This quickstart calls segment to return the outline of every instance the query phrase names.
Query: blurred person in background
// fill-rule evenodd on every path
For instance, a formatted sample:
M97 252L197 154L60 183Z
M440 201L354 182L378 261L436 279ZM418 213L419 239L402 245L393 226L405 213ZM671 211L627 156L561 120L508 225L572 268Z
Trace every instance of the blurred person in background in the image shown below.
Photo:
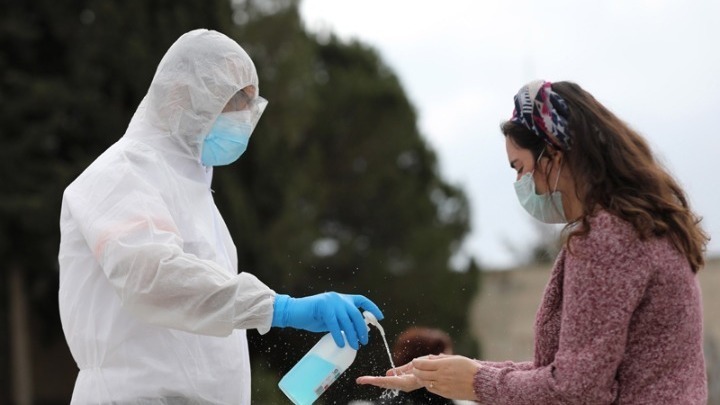
M231 164L241 156L268 101L260 97L258 78L253 61L237 43L221 33L200 29L183 34L169 49L159 64L149 89L133 117L124 136L102 154L64 191L61 216L59 307L64 334L79 369L71 403L86 404L250 404L250 375L246 329L257 329L262 335L272 327L290 327L317 332L331 332L338 346L345 346L345 339L354 348L367 343L367 330L359 307L370 311L380 320L383 316L377 306L366 297L329 292L299 299L276 293L250 273L238 271L238 258L232 238L213 200L211 186L213 167Z
M694 214L680 185L659 162L643 138L576 83L535 81L523 86L515 97L515 109L511 119L501 125L510 167L518 173L514 186L521 204L535 219L548 223L566 223L564 245L558 256L535 319L535 360L524 362L497 362L479 361L460 356L439 355L416 359L387 373L386 377L359 377L357 383L410 391L422 388L445 397L474 400L487 404L705 404L707 400L707 379L702 347L702 314L697 272L702 268L708 237L699 225L701 219ZM673 102L670 93L665 102Z

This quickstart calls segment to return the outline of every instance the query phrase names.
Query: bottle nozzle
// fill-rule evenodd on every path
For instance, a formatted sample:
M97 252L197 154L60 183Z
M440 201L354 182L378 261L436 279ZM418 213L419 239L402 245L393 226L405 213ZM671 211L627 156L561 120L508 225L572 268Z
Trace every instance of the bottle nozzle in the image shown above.
M368 311L364 311L363 314L366 324L370 325L371 324L377 328L380 332L383 337L385 335L384 330L377 319L372 313Z

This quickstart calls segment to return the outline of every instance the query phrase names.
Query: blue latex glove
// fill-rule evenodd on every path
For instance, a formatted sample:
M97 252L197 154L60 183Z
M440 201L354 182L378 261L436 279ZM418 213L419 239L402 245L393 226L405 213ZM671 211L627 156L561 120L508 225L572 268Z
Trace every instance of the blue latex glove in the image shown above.
M358 341L363 345L368 343L368 330L361 312L359 308L369 311L379 320L383 319L382 312L372 301L361 295L350 295L333 292L328 292L301 298L293 298L287 295L279 294L275 297L272 327L291 327L316 332L330 332L339 347L344 347L345 343L341 331L344 332L351 347L356 350L359 348Z

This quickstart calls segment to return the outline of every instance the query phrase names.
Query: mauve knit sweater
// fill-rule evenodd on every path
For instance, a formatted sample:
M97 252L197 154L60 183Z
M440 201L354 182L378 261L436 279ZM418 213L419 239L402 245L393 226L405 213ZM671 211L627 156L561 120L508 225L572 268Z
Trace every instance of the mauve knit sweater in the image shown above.
M474 379L474 389L478 402L485 404L707 404L707 382L702 346L702 315L699 285L686 258L675 249L667 238L658 238L642 241L628 222L603 211L590 219L591 229L588 235L571 239L571 249L560 251L536 317L535 330L535 353L533 362L481 362Z

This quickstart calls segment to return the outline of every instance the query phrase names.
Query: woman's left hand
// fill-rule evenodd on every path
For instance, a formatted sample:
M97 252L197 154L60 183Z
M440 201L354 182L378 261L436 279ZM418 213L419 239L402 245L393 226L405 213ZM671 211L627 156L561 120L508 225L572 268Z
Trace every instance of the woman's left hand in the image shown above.
M447 398L455 399L476 400L476 398L473 386L474 377L480 366L476 361L459 355L444 355L434 355L418 358L412 361L414 375L421 384L429 391Z

